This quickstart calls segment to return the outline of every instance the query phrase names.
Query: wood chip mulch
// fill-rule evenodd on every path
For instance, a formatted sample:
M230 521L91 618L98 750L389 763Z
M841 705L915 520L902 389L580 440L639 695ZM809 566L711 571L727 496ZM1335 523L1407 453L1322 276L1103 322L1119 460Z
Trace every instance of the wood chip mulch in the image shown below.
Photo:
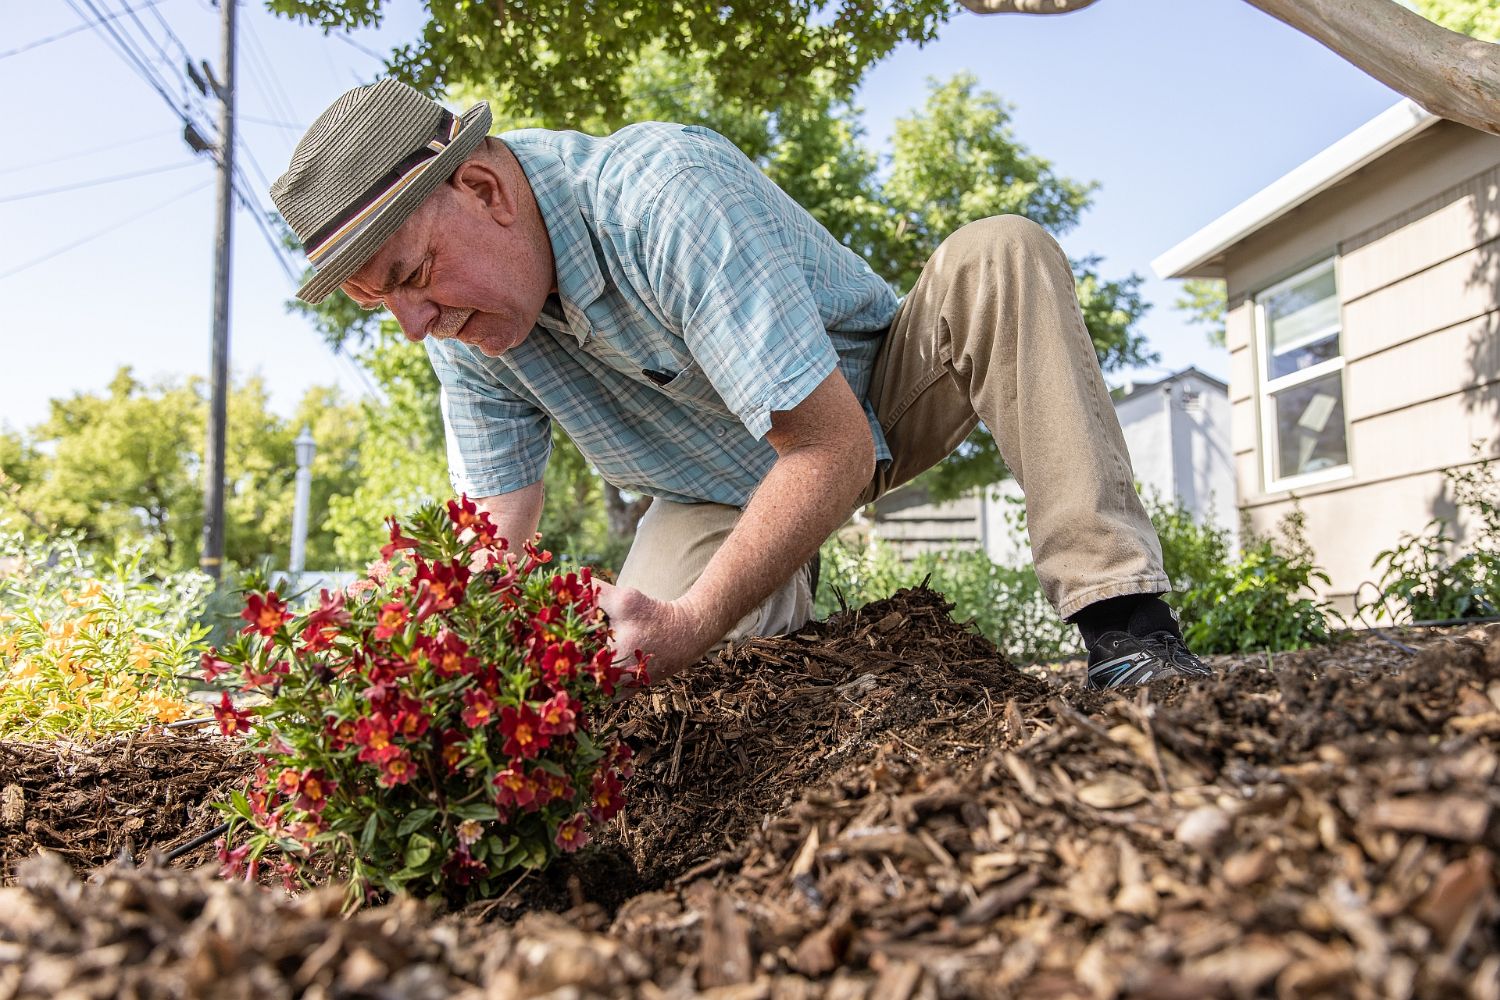
M1294 654L1216 659L1225 674L1210 684L1165 683L1119 697L1081 691L1074 672L1018 671L948 617L948 606L929 591L907 591L794 636L741 643L697 670L619 707L614 721L641 756L626 822L601 833L593 849L524 880L505 897L454 915L405 900L340 918L337 886L292 900L266 888L217 882L204 870L114 864L81 881L73 872L118 856L125 837L137 859L206 828L204 806L238 772L208 738L138 737L125 766L123 748L0 748L0 828L6 865L41 848L67 848L24 862L0 897L0 997L235 997L644 996L904 998L1447 997L1500 1000L1500 912L1495 889L1500 841L1500 628L1388 633Z

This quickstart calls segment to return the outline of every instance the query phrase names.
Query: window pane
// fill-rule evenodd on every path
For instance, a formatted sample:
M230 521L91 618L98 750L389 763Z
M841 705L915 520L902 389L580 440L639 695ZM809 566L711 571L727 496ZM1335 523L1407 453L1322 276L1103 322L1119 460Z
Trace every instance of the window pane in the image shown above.
M1275 379L1338 356L1339 308L1334 272L1330 267L1263 300L1267 329L1269 379Z
M1277 459L1276 478L1281 479L1348 464L1342 393L1341 372L1334 372L1277 393L1271 397L1277 425Z

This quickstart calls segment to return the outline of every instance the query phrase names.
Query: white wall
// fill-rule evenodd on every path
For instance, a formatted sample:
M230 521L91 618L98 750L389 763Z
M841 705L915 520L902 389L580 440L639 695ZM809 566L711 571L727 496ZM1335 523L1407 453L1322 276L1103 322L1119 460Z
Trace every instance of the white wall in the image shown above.
M1226 391L1190 370L1174 378L1117 401L1116 408L1136 479L1146 494L1154 493L1165 500L1176 497L1201 521L1210 519L1235 537L1237 530L1234 466L1229 443L1230 405ZM989 489L981 518L985 550L993 561L1015 566L1030 559L1029 543L1010 528L1022 494L1015 481L1007 481Z

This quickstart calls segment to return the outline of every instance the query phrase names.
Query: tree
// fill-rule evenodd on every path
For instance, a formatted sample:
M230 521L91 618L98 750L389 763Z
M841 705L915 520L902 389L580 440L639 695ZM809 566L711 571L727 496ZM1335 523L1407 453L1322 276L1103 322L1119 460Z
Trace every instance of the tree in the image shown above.
M1189 314L1188 322L1206 327L1205 333L1210 343L1223 348L1226 342L1225 316L1226 310L1226 283L1221 279L1201 279L1195 278L1186 280L1181 287L1181 293L1174 303L1174 307Z
M742 96L754 109L774 109L801 104L820 69L843 95L850 93L870 67L904 41L924 43L959 9L945 0L728 0L712 4L670 0L605 3L594 0L497 0L493 3L432 0L421 38L391 54L388 71L432 93L455 83L481 85L552 121L616 117L626 103L625 79L638 57L657 44L676 58L698 53L713 61L726 92ZM1439 115L1500 135L1500 57L1485 39L1500 33L1492 0L1411 0L1420 14L1393 0L1247 0L1251 5L1305 33L1366 72ZM331 31L379 24L387 0L270 0L270 9ZM978 14L1058 14L1086 9L1097 0L958 0L961 7Z
M821 75L843 93L849 93L870 67L904 41L927 42L955 10L947 0L898 0L874 5L866 0L724 0L718 3L672 0L620 4L589 0L501 0L477 4L466 0L429 0L429 18L418 41L394 50L388 71L433 94L455 84L480 87L504 99L504 103L552 122L619 119L632 96L628 78L641 57L658 48L671 56L711 61L724 93L734 94L758 111L802 104ZM381 22L387 0L269 0L271 10L332 31L372 26Z
M884 190L897 224L899 271L893 276L898 287L908 288L943 238L969 220L1005 213L1022 214L1059 236L1076 226L1096 186L1059 176L1048 161L1030 152L1012 132L1009 109L995 94L980 90L974 77L962 73L946 83L932 82L923 108L896 122L890 174ZM1072 260L1077 294L1102 369L1106 372L1154 360L1135 326L1149 307L1140 297L1138 275L1110 281L1097 274L1098 257ZM981 426L944 462L919 478L920 484L936 499L951 499L1009 475L992 436Z
M83 393L52 402L50 417L31 431L23 445L31 457L9 501L35 525L77 530L91 546L110 552L127 545L145 546L154 566L163 571L193 568L198 563L202 525L202 450L205 445L207 408L202 380L146 384L122 367L103 394ZM226 452L226 556L233 565L248 566L266 558L284 562L289 548L295 466L292 440L301 423L283 421L268 410L266 389L257 377L231 387ZM334 390L314 388L301 407L321 441L314 499L351 488L348 454L351 412ZM330 543L314 522L309 534L309 564L330 554Z

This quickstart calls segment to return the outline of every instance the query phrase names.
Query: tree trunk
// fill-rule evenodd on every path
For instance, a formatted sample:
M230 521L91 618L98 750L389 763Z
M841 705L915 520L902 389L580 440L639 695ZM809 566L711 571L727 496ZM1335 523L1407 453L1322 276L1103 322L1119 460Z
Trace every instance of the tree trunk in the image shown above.
M609 483L603 483L603 492L609 531L612 536L627 541L633 540L638 523L651 503L651 497L643 495L632 501L627 501L618 489Z
M1386 85L1412 98L1429 112L1491 134L1500 135L1500 45L1475 39L1442 27L1393 0L1245 0L1253 6L1304 33ZM1021 13L1042 14L1070 13L1092 5L1097 0L958 0L964 8L979 14Z

